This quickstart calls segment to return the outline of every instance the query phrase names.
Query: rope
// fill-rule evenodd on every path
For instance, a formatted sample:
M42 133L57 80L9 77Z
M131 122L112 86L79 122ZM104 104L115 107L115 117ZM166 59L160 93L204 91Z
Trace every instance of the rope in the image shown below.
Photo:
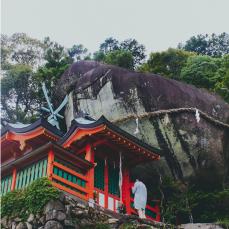
M167 114L187 113L194 113L195 115L196 109L197 108L192 108L192 107L190 108L177 108L173 109L161 110L150 112L146 112L139 115L129 115L123 118L113 121L114 123L118 123L127 121L130 119L136 118L141 119L149 117L158 117ZM216 119L210 116L206 113L202 111L198 110L201 117L217 126L229 129L229 124L227 124Z

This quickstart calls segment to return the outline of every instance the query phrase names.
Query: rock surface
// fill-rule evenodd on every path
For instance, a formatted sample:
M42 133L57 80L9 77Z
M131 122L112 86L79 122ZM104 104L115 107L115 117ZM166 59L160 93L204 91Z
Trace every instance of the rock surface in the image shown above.
M119 120L131 115L138 116L144 113L163 110L168 110L176 108L196 108L206 113L215 119L225 123L229 123L229 105L217 96L208 92L174 80L167 79L159 75L138 73L113 66L102 64L92 61L80 61L75 63L63 74L56 87L56 96L59 101L67 94L69 94L69 102L65 111L66 123L68 127L79 111L83 111L89 113L92 118L97 119L103 114L109 120L116 123L122 128L132 134L133 134L136 128L136 123L135 118L131 118L122 122ZM148 180L152 177L153 170L159 171L160 175L170 175L177 179L185 179L200 172L211 171L219 175L220 179L224 179L228 176L229 154L229 128L218 126L208 120L201 117L199 124L196 119L195 114L186 112L178 112L167 115L164 114L156 117L148 116L139 120L139 133L135 136L146 142L163 150L163 156L159 163L141 166L137 169L144 169L148 168Z

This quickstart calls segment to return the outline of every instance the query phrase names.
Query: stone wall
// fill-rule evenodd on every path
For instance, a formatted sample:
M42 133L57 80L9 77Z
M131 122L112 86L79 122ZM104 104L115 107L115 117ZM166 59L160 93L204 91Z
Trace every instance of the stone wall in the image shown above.
M94 206L94 208L89 207L87 203L65 194L61 194L60 198L56 200L49 201L45 206L42 213L36 214L29 214L27 220L23 220L17 217L9 218L5 217L1 219L1 228L16 229L139 229L147 229L151 228L154 229L159 228L168 229L172 229L177 228L173 225L170 225L146 219L139 219L137 216L133 215L130 216L121 214L114 213L108 210L104 210L103 208L98 206ZM178 226L177 229L198 229L214 229L221 229L219 225L211 224L191 224Z

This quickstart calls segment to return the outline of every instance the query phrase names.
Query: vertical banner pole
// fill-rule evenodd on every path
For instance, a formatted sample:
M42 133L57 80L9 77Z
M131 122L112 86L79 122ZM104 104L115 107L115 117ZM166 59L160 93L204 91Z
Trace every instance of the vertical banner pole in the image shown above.
M120 155L119 170L119 183L120 195L120 199L122 203L122 184L123 180L122 173L122 154L120 151Z

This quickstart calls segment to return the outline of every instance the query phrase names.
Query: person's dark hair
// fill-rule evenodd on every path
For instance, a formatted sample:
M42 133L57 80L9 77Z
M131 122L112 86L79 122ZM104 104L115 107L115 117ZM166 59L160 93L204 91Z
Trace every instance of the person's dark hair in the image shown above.
M142 181L141 177L137 176L136 175L135 180L137 180Z

